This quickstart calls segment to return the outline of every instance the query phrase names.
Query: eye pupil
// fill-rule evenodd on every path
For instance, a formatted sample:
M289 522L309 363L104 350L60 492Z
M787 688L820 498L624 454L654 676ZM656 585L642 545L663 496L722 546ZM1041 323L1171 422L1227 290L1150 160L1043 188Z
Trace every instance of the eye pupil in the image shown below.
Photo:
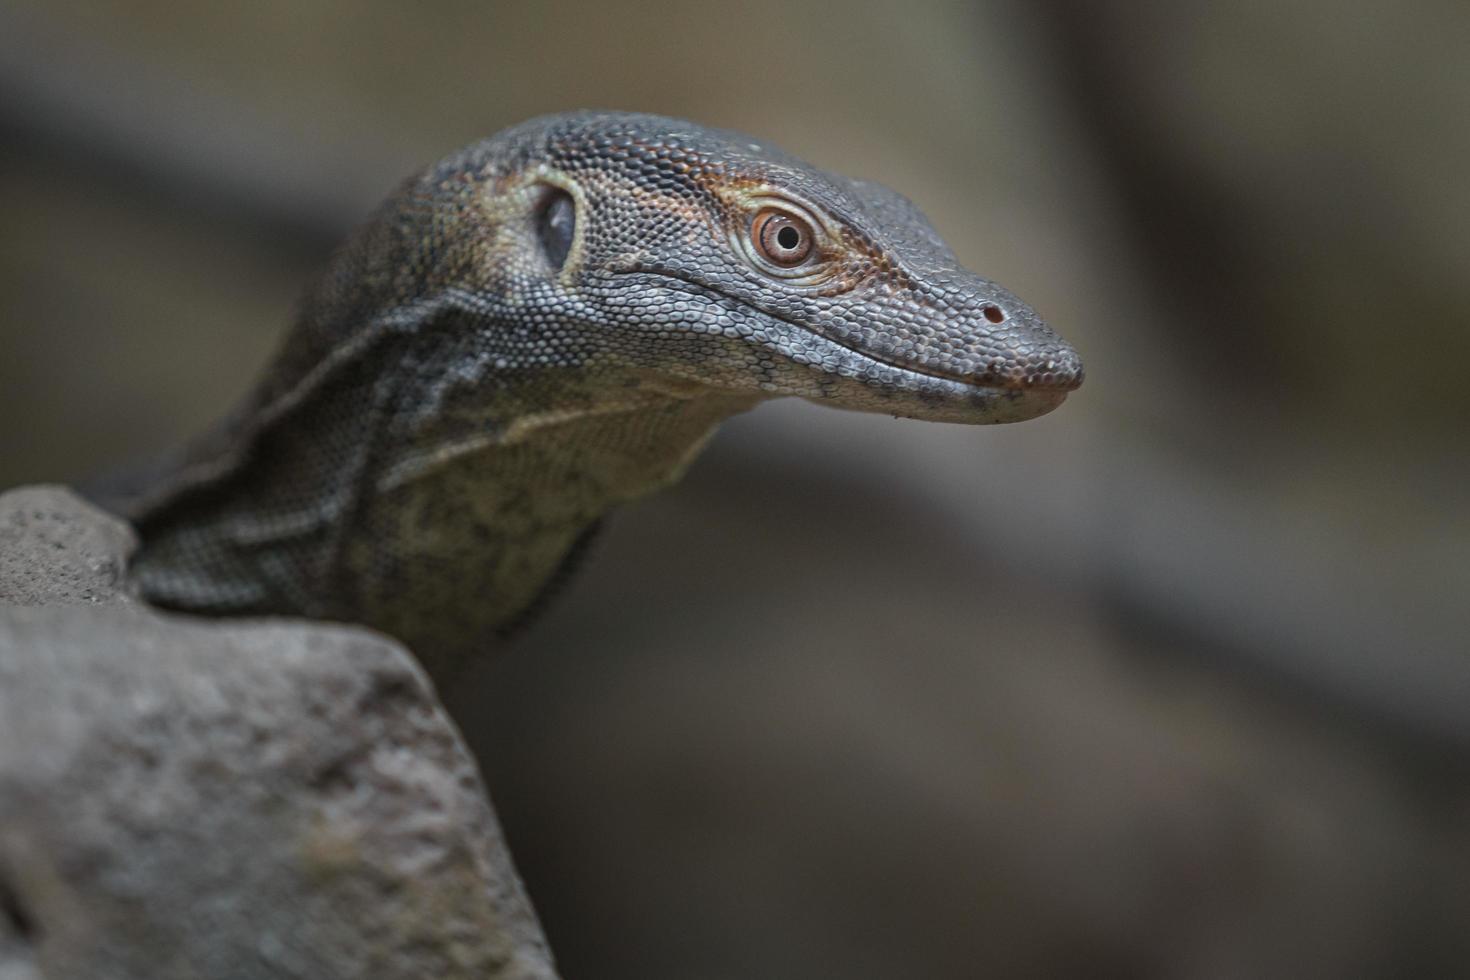
M779 230L777 234L777 241L780 246L785 249L792 249L796 248L801 239L800 233L793 227L788 225Z

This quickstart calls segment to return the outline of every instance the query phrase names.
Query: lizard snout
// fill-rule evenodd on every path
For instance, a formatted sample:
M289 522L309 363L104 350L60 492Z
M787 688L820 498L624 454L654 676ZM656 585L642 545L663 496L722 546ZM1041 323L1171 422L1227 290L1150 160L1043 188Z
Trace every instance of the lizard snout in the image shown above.
M992 361L985 370L974 377L974 383L1010 389L1045 389L1063 392L1078 389L1084 380L1084 369L1079 355L1067 344L1050 344L1027 345L1010 350L1003 356Z
M1081 386L1084 376L1083 362L1075 350L1052 330L1034 310L993 283L974 277L920 292L916 306L935 312L930 327L915 346L916 362L925 370L976 386L1011 391L1046 391L1064 394Z

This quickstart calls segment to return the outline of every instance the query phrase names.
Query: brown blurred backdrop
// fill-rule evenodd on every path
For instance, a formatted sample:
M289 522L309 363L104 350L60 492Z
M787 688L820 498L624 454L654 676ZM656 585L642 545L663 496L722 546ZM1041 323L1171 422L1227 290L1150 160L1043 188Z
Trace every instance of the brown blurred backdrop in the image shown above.
M331 244L402 176L461 144L537 113L588 106L656 111L756 133L826 168L890 183L917 201L967 264L1026 297L1083 351L1089 382L1054 416L1011 428L944 427L774 403L731 423L681 487L618 514L584 573L538 626L448 698L480 757L521 867L568 979L1470 976L1470 438L1470 7L1462 3L1068 4L1061 0L747 5L259 0L251 5L2 0L0 21L0 484L81 478L195 432L240 394L289 320L294 299Z

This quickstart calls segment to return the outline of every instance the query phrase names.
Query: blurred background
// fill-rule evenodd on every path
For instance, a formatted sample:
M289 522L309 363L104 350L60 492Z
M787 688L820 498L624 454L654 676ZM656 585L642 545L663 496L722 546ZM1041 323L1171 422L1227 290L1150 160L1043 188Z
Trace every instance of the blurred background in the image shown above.
M1009 428L934 426L775 402L730 423L680 487L618 513L578 580L539 624L447 696L481 761L517 859L567 978L1367 977L1470 975L1470 385L1470 5L1366 2L1070 4L1061 0L739 5L256 0L253 4L0 0L0 484L75 480L193 434L241 394L289 322L294 300L330 248L402 177L462 144L538 113L586 106L647 110L752 132L825 168L894 185L920 204L966 264L1032 302L1084 355L1088 383L1051 417Z

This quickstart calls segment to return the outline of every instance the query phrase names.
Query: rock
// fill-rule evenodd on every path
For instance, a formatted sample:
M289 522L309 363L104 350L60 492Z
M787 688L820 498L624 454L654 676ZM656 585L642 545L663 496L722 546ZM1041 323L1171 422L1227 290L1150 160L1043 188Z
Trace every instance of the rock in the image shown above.
M91 507L63 486L20 487L0 495L0 603L23 606L81 603L129 603L124 580L127 560L137 542L130 526Z
M291 621L203 621L161 614L129 599L123 583L131 532L62 489L28 488L0 496L0 978L490 977L505 980L555 977L544 941L510 862L475 764L413 658L391 640L358 628Z

